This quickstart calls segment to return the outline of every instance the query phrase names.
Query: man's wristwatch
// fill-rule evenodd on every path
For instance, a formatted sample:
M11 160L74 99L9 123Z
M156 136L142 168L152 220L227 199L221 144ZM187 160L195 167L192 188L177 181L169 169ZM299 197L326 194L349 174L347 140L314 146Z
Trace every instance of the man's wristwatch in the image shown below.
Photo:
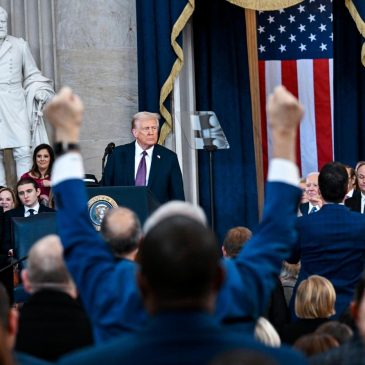
M80 151L80 148L78 143L77 143L58 142L54 144L54 152L56 156L59 156L68 152L75 151Z

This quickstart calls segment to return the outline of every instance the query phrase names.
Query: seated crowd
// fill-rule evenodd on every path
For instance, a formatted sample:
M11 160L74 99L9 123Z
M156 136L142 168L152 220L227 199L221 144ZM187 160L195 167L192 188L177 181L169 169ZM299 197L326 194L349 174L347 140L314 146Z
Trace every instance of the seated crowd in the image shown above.
M121 207L108 210L102 222L100 235L89 220L82 158L78 151L65 152L56 159L49 145L39 145L34 152L32 169L21 177L14 190L7 187L0 188L0 205L3 210L1 225L1 267L18 258L12 243L12 217L28 217L45 212L56 212L59 236L49 235L33 244L19 279L28 295L25 302L12 306L13 285L16 280L13 268L0 273L0 298L0 364L129 364L307 364L365 364L365 289L365 218L364 214L365 178L365 162L359 162L354 170L337 162L329 162L318 172L312 172L300 181L295 159L297 129L303 113L301 105L284 87L278 87L269 99L267 108L272 134L273 158L270 162L262 222L253 233L247 227L233 227L227 233L221 248L209 226L204 211L199 207L183 201L174 201L161 205L142 225L137 215L129 209ZM56 133L56 141L65 145L78 143L83 111L82 101L69 89L64 87L48 104L45 112Z

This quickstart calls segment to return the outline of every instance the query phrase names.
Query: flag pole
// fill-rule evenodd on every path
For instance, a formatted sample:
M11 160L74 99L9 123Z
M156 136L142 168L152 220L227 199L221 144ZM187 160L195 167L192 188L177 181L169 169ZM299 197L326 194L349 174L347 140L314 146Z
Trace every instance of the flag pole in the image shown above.
M259 216L261 220L264 198L264 179L263 170L262 147L261 124L260 99L259 80L258 60L257 41L257 31L256 12L255 10L245 9L246 27L248 58L250 83L251 101L252 113L253 133L255 157L257 190L258 194L258 204Z

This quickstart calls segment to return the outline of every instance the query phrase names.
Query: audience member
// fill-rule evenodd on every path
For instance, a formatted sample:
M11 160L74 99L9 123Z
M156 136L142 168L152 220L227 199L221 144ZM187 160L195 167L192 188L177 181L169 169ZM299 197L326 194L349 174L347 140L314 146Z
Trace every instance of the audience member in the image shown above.
M316 365L365 365L365 352L363 327L365 324L365 310L364 306L365 300L365 272L364 272L356 286L354 297L350 306L351 314L356 324L357 331L355 331L354 336L348 341L344 343L338 348L315 357L311 360L311 364Z
M224 258L225 257L233 258L236 257L246 242L252 238L252 231L245 227L238 226L232 228L227 232L223 242L222 250Z
M40 194L39 199L44 206L49 206L49 198L51 187L51 173L54 160L54 154L53 150L51 146L47 144L40 144L34 149L33 156L33 163L32 167L30 171L22 175L21 178L31 178L35 180L37 184L40 189Z
M346 169L343 165L337 162L332 162L322 167L319 177L319 183L320 191L325 203L319 212L298 218L297 223L298 241L291 257L287 261L291 263L301 262L301 267L296 287L311 274L321 275L331 281L336 291L336 319L340 317L347 308L352 299L355 286L363 270L365 255L365 216L350 211L342 204L348 187L348 177ZM293 297L291 303L292 309L294 304Z
M300 204L299 209L301 215L306 215L314 213L320 210L323 204L322 198L319 191L318 184L318 180L319 172L312 172L307 175L306 180L306 188L305 195L308 201L309 202Z
M302 110L296 99L282 88L278 88L269 102L269 109L273 139L273 159L269 173L269 182L266 189L267 199L262 222L257 233L238 257L225 264L227 277L219 294L216 310L216 318L236 317L257 319L266 308L275 282L273 278L279 274L282 260L289 254L294 237L293 229L295 224L297 203L301 192L296 186L298 182L298 170L294 163L297 127L302 115ZM86 206L87 197L82 179L84 175L81 157L78 152L66 153L56 160L52 175L54 191L58 209L58 221L67 263L80 291L81 296L94 326L97 341L101 341L127 331L138 329L146 318L139 291L134 282L137 267L132 265L126 270L117 263L90 223ZM74 152L79 137L83 108L80 99L72 93L70 89L64 88L48 105L46 111L47 117L56 129L56 141L64 148L71 144ZM123 290L128 283L129 291ZM133 282L134 288L130 287Z
M294 348L304 353L307 357L311 357L328 351L334 348L340 347L336 339L332 336L328 334L322 334L312 333L299 338L294 344Z
M109 246L116 259L124 259L135 260L138 251L138 247L142 237L142 231L139 219L135 213L129 209L125 208L117 208L108 210L101 224L101 232L105 241Z
M92 327L83 309L77 300L77 291L63 260L63 249L58 236L51 235L45 237L34 244L28 253L27 268L22 271L23 284L26 290L31 296L23 306L20 313L19 326L16 342L16 350L50 361L55 361L62 355L80 348L93 344Z
M15 208L17 203L16 197L14 192L11 188L5 187L0 189L0 205L3 209L4 212L8 212L7 211Z
M325 323L324 323L318 327L315 333L325 333L330 335L334 337L340 345L352 339L353 335L353 330L347 325L338 321L330 321Z
M16 217L28 217L37 214L41 213L54 212L54 209L45 206L39 203L40 190L35 180L31 178L21 178L18 182L16 186L16 190L18 198L21 204L17 207L8 211L4 215L4 228L5 226L2 251L7 253L11 249L13 249L12 244L12 239L11 235L12 229L12 225L11 218Z
M213 315L217 293L224 280L224 273L220 263L218 245L213 232L202 224L184 216L175 216L164 220L148 232L141 244L139 253L140 263L137 279L147 310L151 316L145 327L133 334L117 339L110 343L100 345L96 348L65 357L61 364L99 364L104 361L110 364L185 364L206 364L219 354L228 350L241 348L269 356L281 364L291 364L295 361L303 362L300 356L290 350L269 348L253 340L250 335L232 333L217 325Z
M317 275L313 275L301 282L296 293L295 304L295 313L299 320L284 327L280 333L282 341L289 344L293 344L300 336L314 332L321 324L326 323L331 316L335 314L335 308L336 294L331 282L323 277Z
M0 282L0 365L10 365L14 364L21 365L46 365L51 363L35 358L27 354L21 353L12 354L15 342L18 323L18 313L16 309L10 307L10 300L4 287Z
M356 171L357 181L359 189L359 192L355 192L352 197L345 200L345 205L351 209L351 210L364 214L365 194L365 161L360 161L356 166Z

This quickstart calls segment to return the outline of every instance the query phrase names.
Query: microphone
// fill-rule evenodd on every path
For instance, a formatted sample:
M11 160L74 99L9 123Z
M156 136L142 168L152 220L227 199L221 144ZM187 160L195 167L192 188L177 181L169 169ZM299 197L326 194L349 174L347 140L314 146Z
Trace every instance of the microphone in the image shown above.
M104 156L109 155L111 152L112 154L113 149L115 148L115 144L114 142L110 142L106 147L105 149Z

